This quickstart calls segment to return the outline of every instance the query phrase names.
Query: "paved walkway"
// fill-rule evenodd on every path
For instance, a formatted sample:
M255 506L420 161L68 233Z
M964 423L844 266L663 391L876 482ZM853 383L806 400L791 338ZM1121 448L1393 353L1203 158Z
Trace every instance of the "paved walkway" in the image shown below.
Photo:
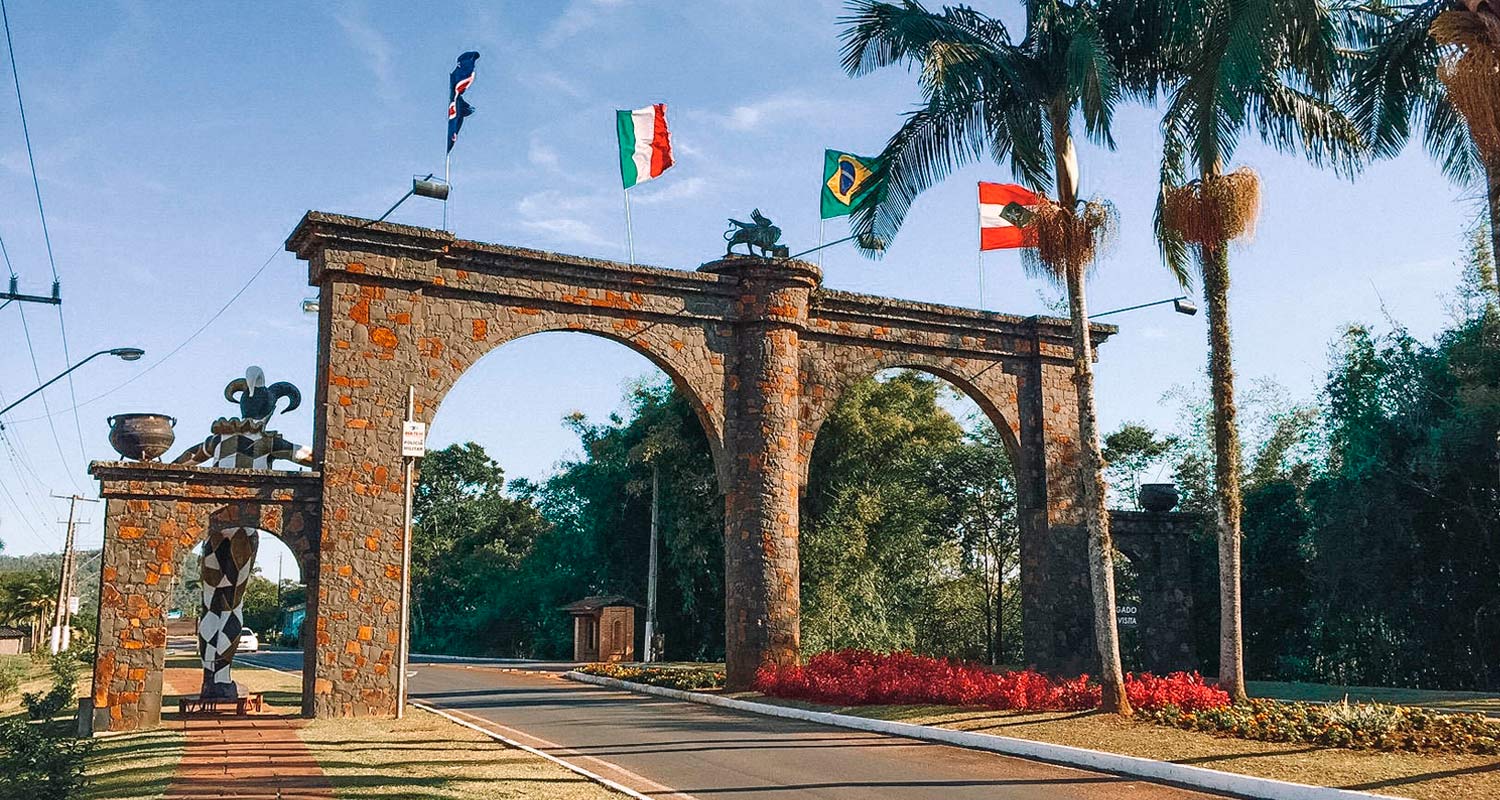
M234 798L248 800L332 800L332 787L307 745L298 736L301 718L268 705L266 713L237 716L230 714L204 715L164 720L164 725L179 726L186 732L184 755L165 797L170 798ZM202 674L194 669L169 668L164 677L169 694L195 694Z

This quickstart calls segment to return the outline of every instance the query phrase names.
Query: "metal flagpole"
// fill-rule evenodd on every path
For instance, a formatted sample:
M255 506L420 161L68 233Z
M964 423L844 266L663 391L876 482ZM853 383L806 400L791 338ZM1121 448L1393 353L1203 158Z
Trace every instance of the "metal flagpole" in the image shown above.
M627 234L627 241L629 257L629 263L634 266L635 262L633 236L633 230L631 216L631 210L629 198L628 187L621 190L624 196L625 219Z
M451 149L445 156L445 171L444 182L449 188L451 195L451 182L450 178L451 158ZM443 200L443 218L442 227L444 231L448 230L448 206L449 200L446 195Z
M976 257L979 291L979 310L985 310L983 258L983 241L982 237L983 227L983 219L979 204L976 203L976 234L977 238L976 245Z
M823 266L823 254L821 249L824 243L825 231L825 226L826 220L820 217L818 240L818 254L819 252L818 265L820 271Z

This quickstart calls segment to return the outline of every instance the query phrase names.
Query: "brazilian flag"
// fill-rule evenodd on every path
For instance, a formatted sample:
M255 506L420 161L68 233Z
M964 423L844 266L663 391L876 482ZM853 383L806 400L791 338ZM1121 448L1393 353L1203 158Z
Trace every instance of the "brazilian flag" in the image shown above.
M823 187L821 193L821 218L825 219L849 215L868 200L878 200L883 191L883 179L877 177L880 163L878 158L871 158L833 150L825 150L825 163Z

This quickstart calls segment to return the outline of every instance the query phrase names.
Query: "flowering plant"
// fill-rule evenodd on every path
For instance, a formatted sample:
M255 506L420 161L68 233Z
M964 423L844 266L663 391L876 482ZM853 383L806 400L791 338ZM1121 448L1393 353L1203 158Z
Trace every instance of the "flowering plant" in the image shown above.
M1045 711L1075 711L1099 708L1102 689L1085 675L1067 679L1052 678L1032 670L994 672L977 665L902 652L881 654L860 650L845 650L820 653L801 666L764 666L757 675L755 689L767 695L838 705L917 704L973 706L1004 710ZM1224 691L1208 686L1197 673L1175 673L1160 678L1149 674L1127 676L1126 691L1131 703L1146 711L1172 705L1180 709L1195 710L1225 706L1230 700Z

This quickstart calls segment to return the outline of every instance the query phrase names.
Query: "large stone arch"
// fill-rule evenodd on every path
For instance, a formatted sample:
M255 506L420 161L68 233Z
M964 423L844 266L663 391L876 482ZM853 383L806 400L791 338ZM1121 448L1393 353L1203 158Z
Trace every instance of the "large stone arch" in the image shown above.
M617 319L595 316L566 319L550 312L533 313L513 307L501 307L493 317L470 317L466 338L462 327L445 339L433 326L427 329L426 357L431 361L427 368L434 417L442 401L473 366L510 343L546 333L578 333L613 342L642 356L668 376L693 409L706 436L720 484L724 486L723 421L724 358L709 351L702 331L674 326L649 325L627 318ZM426 299L424 313L455 320L469 308L461 301L439 298ZM477 320L486 322L482 327L472 324Z
M446 232L309 212L286 246L307 262L309 282L319 290L318 357L313 448L322 473L323 508L317 596L308 605L320 638L312 707L321 716L392 714L398 701L395 676L368 666L400 640L403 548L400 431L409 386L414 390L414 418L430 423L438 403L464 371L500 344L543 331L579 331L623 342L655 363L688 395L713 446L725 503L726 658L729 684L743 689L760 665L795 661L799 650L798 495L817 428L848 380L892 365L927 369L967 389L999 425L1014 453L1022 504L1028 660L1045 667L1072 668L1091 661L1087 582L1078 498L1077 416L1067 321L997 314L824 290L818 268L804 262L731 256L690 271L646 267L461 240ZM1093 326L1096 342L1112 333L1110 326Z
M929 354L893 352L877 350L859 354L857 359L839 363L826 360L826 348L815 346L804 349L802 362L804 388L799 409L802 469L801 484L806 485L813 448L823 423L851 385L889 369L911 369L940 378L962 393L976 404L998 431L1013 462L1021 453L1017 378L1011 371L1017 367L1002 361L978 363L968 359Z

